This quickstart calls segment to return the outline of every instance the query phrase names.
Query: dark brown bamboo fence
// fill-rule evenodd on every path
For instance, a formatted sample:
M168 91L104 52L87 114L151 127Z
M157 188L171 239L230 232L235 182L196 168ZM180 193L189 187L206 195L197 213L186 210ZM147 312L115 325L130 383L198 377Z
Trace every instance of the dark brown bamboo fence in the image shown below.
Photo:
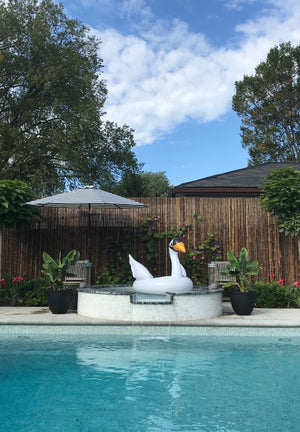
M275 273L277 279L282 278L288 284L300 279L299 245L300 239L280 234L275 219L261 209L259 198L217 198L184 197L180 198L132 198L145 204L149 207L142 209L114 210L94 210L91 217L93 280L101 273L107 260L107 250L111 238L122 241L122 231L127 227L138 229L140 223L147 215L155 215L161 218L160 228L163 232L184 222L192 222L193 228L188 233L186 244L197 246L205 241L211 232L220 243L224 259L229 248L238 253L242 247L247 247L251 261L257 258L262 269L258 279L265 281L269 280L269 272ZM42 208L42 221L33 223L30 227L3 230L3 245L2 268L4 274L17 275L25 275L32 278L40 277L41 264L43 251L47 251L50 255L57 256L60 250L63 255L72 249L80 250L82 260L86 258L88 231L88 212L84 210ZM158 245L160 270L167 274L169 270L169 262L167 246L167 239ZM136 244L137 254L142 253L142 244ZM201 216L200 222L192 215Z

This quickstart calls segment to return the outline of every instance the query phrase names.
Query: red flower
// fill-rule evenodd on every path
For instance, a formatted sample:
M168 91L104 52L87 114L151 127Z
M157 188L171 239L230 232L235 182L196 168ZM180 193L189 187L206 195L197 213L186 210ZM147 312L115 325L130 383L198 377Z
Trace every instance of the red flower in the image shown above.
M299 287L299 282L297 281L295 281L293 285L296 287Z
M284 284L284 280L282 279L281 279L277 282L282 285Z
M271 280L274 279L275 275L275 273L270 273L270 275L269 275Z
M1 281L1 285L4 285L6 282L4 278L2 278Z
M22 277L16 277L13 279L13 283L17 282L21 282L25 279Z

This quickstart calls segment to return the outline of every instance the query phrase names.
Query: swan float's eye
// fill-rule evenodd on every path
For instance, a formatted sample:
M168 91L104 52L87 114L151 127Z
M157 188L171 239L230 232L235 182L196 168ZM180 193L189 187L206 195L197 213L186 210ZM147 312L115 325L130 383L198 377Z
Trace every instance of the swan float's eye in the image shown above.
M177 237L172 240L171 241L169 245L170 248L178 252L182 252L185 253L186 251L185 246L182 240L178 237Z

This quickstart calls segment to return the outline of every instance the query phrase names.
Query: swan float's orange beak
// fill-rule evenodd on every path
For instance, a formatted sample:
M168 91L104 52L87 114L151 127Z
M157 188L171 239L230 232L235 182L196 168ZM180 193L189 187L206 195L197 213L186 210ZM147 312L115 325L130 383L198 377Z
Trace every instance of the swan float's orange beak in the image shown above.
M179 252L187 253L186 252L185 246L183 242L179 242L173 245L173 249Z

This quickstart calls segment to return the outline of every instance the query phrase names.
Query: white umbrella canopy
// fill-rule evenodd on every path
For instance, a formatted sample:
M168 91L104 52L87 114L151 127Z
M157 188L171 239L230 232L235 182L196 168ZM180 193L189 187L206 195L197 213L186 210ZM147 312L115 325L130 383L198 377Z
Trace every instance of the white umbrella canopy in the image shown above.
M142 208L147 206L145 204L104 191L98 188L89 186L79 189L27 202L24 204L42 207L71 208L82 208L89 209L88 232L88 250L87 252L89 261L91 259L90 254L90 245L91 241L90 236L90 226L91 224L90 217L92 209L121 209Z
M79 189L32 201L27 202L24 204L45 207L79 208L87 208L90 210L94 208L119 208L117 209L139 208L146 207L145 204L104 191L100 189L92 187L85 187Z

